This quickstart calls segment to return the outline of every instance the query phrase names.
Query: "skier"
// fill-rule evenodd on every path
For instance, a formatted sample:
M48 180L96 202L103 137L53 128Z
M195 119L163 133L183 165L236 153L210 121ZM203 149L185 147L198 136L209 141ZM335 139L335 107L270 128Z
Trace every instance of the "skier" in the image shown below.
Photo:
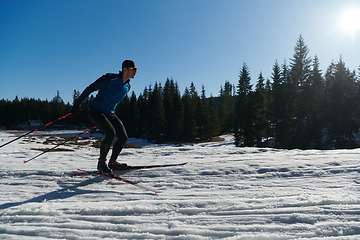
M126 95L130 90L130 78L134 78L137 72L137 69L134 62L130 60L125 60L122 64L122 71L119 71L119 74L107 73L99 78L85 89L74 104L72 110L73 114L82 111L81 102L93 92L98 90L98 93L92 102L88 112L88 116L92 123L101 131L106 135L101 144L100 153L97 168L100 173L113 176L112 170L117 170L126 169L127 164L123 163L118 163L116 160L128 138L124 125L115 113L116 105L123 100ZM106 158L112 143L115 136L118 138L114 145L108 165L106 163Z

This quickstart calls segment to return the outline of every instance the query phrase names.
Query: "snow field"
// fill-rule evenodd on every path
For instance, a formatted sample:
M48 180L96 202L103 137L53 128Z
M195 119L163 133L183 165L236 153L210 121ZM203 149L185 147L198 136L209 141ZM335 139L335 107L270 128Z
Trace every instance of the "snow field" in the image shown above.
M53 146L41 144L45 139L40 136L36 137L32 141L20 140L0 149L0 157L3 163L0 170L0 239L7 239L360 239L360 204L359 195L360 185L353 181L359 179L360 168L359 163L360 150L282 150L263 148L238 148L233 145L233 137L227 134L223 142L212 143L186 144L179 146L162 144L158 145L135 139L128 140L143 147L139 149L124 149L119 160L130 165L158 164L188 162L186 166L132 171L121 174L122 177L162 191L162 194L153 194L137 187L114 180L91 175L71 176L79 168L91 170L97 166L98 149L89 146L74 147L74 152L50 152L24 165L23 161L41 153L31 148L41 148ZM0 145L12 139L14 135L0 131Z

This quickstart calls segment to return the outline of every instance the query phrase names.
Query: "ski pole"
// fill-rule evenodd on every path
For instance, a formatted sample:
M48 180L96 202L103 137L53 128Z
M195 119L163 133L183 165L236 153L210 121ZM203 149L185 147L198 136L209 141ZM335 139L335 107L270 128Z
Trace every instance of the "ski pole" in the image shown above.
M46 153L53 150L54 149L66 143L67 142L72 140L80 136L81 135L86 133L90 131L95 128L97 127L95 126L79 134L74 137L67 140L55 146L54 147L43 152L30 159L26 160L24 160L24 163L26 163Z
M51 122L50 122L43 126L26 133L6 143L0 146L0 148L1 148L21 138L30 134L31 133L32 133L46 127L53 123L54 123L72 114L72 112L71 112L67 114Z

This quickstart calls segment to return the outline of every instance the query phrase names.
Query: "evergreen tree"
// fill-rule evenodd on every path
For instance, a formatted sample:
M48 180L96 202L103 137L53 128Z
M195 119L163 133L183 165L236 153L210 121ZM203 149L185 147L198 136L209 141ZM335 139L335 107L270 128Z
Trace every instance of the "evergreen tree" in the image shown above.
M304 90L304 88L307 84L310 73L311 58L309 56L308 58L309 50L307 46L304 41L303 37L300 35L294 48L295 54L294 52L293 58L290 59L290 66L291 70L290 75L291 75L291 79L299 88L300 92Z
M9 119L9 115L10 115L8 110L7 108L9 104L7 103L9 102L3 99L1 100L0 101L0 112L4 113L8 113L6 114L2 114L2 117L0 119L0 126L4 126L8 125Z
M60 103L58 104L63 103L63 100L60 95L60 93L57 89L57 94L56 95L52 100L53 103Z
M214 136L219 134L220 130L220 123L217 112L215 106L215 102L213 96L211 96L208 102L208 104L206 108L207 109L206 122L206 126L205 128L207 133L210 137L210 139Z
M74 89L72 96L73 96L73 105L75 103L80 96L81 94L79 91Z
M6 114L14 117L12 118L14 119L10 120L10 126L13 127L17 126L17 125L25 120L21 114L21 110L20 101L17 95L14 100L11 102L9 102L9 106L7 109L8 114Z
M200 125L201 124L198 124L202 122L204 118L204 114L202 110L200 109L202 108L201 104L201 100L198 94L194 83L192 82L191 81L190 89L191 103L193 110L193 117L195 121L196 128L198 129ZM197 133L199 133L198 131Z
M267 121L266 111L265 94L265 80L261 72L260 72L257 83L254 95L254 130L256 141L257 146L263 145L262 144L262 137L266 137Z
M341 57L338 63L332 63L327 70L325 77L326 79L327 108L328 132L328 139L330 143L333 143L335 148L341 148L354 147L355 145L353 141L354 135L358 130L359 126L357 125L354 117L354 113L357 107L355 106L356 100L356 77L355 73L346 68Z
M324 93L325 89L324 79L323 79L319 64L318 56L315 56L313 60L312 67L309 78L310 87L309 102L309 108L307 130L307 141L312 144L314 148L320 149L324 148L322 141L322 131L324 124L324 110L325 106L324 103L325 97Z
M162 90L160 85L156 82L152 91L150 91L148 103L147 122L148 131L147 133L148 139L153 140L160 142L164 141L165 137L165 124L164 108L161 94Z
M198 132L197 130L197 135L201 138L205 138L206 136L206 128L208 116L207 101L205 87L206 86L202 85L201 99L198 104L197 109L197 118L196 116L197 121L196 121Z
M298 84L292 80L291 75L291 71L285 60L281 68L281 73L280 80L283 86L282 89L283 94L282 98L284 102L283 105L284 107L282 112L281 110L281 121L279 124L279 128L277 131L279 134L279 146L277 147L284 148L293 148L297 146L296 144L297 134L296 130L297 112L299 99Z
M291 83L292 83L291 90L293 90L294 97L291 102L294 115L295 119L293 127L295 128L295 133L289 138L290 147L295 146L302 148L306 148L307 140L305 132L307 117L309 113L309 103L308 99L309 93L309 80L311 65L311 59L312 58L308 57L309 50L303 39L301 35L300 35L294 48L295 52L293 57L290 61L290 65L291 69L290 74Z
M235 105L236 120L235 125L235 135L234 133L235 141L235 146L254 146L254 137L252 125L253 123L253 112L250 105L250 101L249 96L251 92L252 85L250 83L251 79L249 71L245 62L243 65L239 75L239 82L237 86L237 97Z
M196 137L197 133L197 128L195 118L195 112L196 108L193 100L192 99L190 92L188 88L185 88L185 91L182 97L182 101L184 105L184 122L183 135L184 139L188 140L192 140Z
M222 128L224 132L229 132L233 128L234 116L234 103L235 103L233 95L233 87L230 83L229 81L225 81L224 87L221 87L220 93L219 104L219 117L221 126L221 130Z
M182 137L183 130L184 126L184 107L182 102L181 97L180 91L178 86L176 82L174 88L174 95L173 102L174 110L173 114L174 120L175 120L173 125L174 127L173 131L174 135L174 140L179 141Z
M266 114L265 112L267 122L265 131L265 135L267 140L266 146L271 146L270 143L271 138L275 137L274 136L272 131L271 112L271 107L273 99L272 98L272 89L271 91L272 85L269 79L266 80L264 95L265 99L265 104Z
M284 113L283 115L284 107L284 94L283 89L284 87L283 80L281 77L281 70L279 65L277 61L276 61L273 67L272 77L271 77L273 81L272 86L272 95L271 110L271 114L270 116L272 120L272 124L276 127L274 129L275 143L275 147L278 147L282 142L284 137L283 128L285 128L281 125L285 119L284 118Z
M41 101L41 103L39 107L39 110L40 114L39 119L44 121L45 122L49 122L53 120L50 115L51 109L50 102L49 104L48 100L44 100L46 101ZM74 121L75 118L74 117L70 118Z
M356 121L356 124L360 126L360 65L358 69L358 74L356 76L356 81L355 85L356 93L356 103L357 107L354 114L354 117Z
M127 127L126 127L128 134L129 137L135 137L139 138L141 136L139 133L139 125L140 111L139 106L135 92L132 92L132 94L130 98L130 103L128 115L129 115L129 121Z
M147 89L146 87L142 95L141 93L138 98L137 103L139 110L139 116L137 124L137 136L145 138L147 130L147 98L145 97L147 94Z
M60 95L59 91L57 91L57 93L55 97L54 97L50 103L51 107L51 115L50 113L51 119L55 119L66 114L65 111L64 101L63 100Z
M173 79L167 79L163 91L163 98L165 118L166 130L168 140L173 140L178 141L181 135L183 122L183 107L181 102L181 98L179 90L177 84L175 84Z
M172 131L173 127L172 124L174 119L173 119L174 103L174 99L173 101L174 95L173 88L174 82L168 78L167 79L164 86L162 95L164 108L165 123L166 127L167 137L169 138L173 138L174 134Z

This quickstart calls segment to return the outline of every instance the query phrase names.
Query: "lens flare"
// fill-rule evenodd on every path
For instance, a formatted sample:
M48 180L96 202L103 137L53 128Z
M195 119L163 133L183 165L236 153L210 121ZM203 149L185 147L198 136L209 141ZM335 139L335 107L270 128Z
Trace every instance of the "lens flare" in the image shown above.
M360 29L360 10L358 9L351 9L343 15L341 22L341 27L344 29L348 30L353 34L358 30Z

